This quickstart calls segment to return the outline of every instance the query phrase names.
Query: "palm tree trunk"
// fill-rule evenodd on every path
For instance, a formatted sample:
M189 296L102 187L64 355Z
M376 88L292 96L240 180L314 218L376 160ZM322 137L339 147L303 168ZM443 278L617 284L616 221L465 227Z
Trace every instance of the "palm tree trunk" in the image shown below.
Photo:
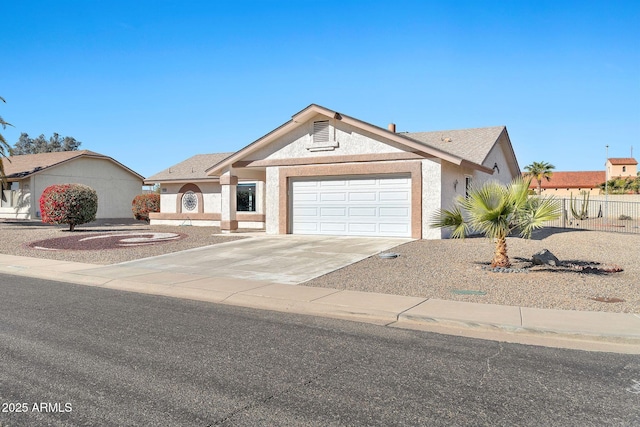
M493 260L492 259L491 267L498 267L507 268L511 266L511 264L507 254L507 246L506 237L499 237L497 240L496 247Z

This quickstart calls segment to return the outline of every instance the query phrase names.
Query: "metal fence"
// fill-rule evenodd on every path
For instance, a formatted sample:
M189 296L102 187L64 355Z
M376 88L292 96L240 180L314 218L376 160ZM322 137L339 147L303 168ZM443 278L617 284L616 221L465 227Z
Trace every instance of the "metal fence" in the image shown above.
M594 200L590 200L580 197L572 199L566 198L559 199L562 209L562 213L560 218L553 221L549 221L546 225L552 227L557 227L603 231L640 234L640 202L633 202L605 200L600 199Z

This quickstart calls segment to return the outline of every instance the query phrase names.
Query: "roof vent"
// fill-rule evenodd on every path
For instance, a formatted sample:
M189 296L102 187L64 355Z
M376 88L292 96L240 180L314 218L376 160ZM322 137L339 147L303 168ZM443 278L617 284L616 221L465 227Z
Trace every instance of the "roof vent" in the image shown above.
M442 136L441 141L449 143L452 142L452 138L448 137L443 137Z

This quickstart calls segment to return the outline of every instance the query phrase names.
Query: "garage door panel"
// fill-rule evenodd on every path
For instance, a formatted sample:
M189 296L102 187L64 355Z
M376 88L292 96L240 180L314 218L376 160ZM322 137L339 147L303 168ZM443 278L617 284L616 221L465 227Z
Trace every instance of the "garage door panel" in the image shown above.
M377 193L372 191L368 191L364 192L349 192L348 196L348 200L352 202L367 202L376 201L377 199Z
M407 192L397 191L379 191L379 201L409 201L411 195Z
M303 234L318 234L320 231L319 224L316 222L305 222L301 221L296 224L296 229L298 233Z
M326 181L318 181L319 183L319 187L324 188L326 188L347 187L347 181L343 180L330 180Z
M349 216L352 217L376 217L378 214L378 208L376 207L350 207L348 211Z
M320 231L324 232L328 234L344 234L347 230L347 225L344 223L320 222Z
M349 187L355 187L359 188L368 187L377 187L378 185L378 181L380 180L372 179L359 179L356 181L352 180L348 181L349 185Z
M319 194L315 193L313 193L299 192L297 195L298 201L303 202L318 202L319 200Z
M345 207L321 207L320 210L320 216L323 217L338 217L345 218L347 215L347 208Z
M401 185L405 185L408 189L410 186L410 178L383 178L378 180L381 187L389 186L393 186L396 187Z
M404 235L405 234L410 233L410 227L406 224L383 223L380 226L380 232L387 234L400 234Z
M319 216L319 208L315 207L296 207L293 211L294 216L298 218L303 219L307 217L310 217L315 218Z
M327 178L293 180L291 184L292 204L292 234L310 234L411 237L411 179L407 176L388 176L355 177L335 179Z
M378 211L378 216L384 218L391 217L406 218L410 216L410 209L406 208L398 207L380 207Z
M320 193L319 196L319 200L323 202L331 202L338 201L342 202L347 200L347 194L344 192L339 193L335 193L331 192L333 193Z
M377 232L377 227L375 223L348 223L348 230L352 233L356 233L360 234L364 233L367 235L372 235Z

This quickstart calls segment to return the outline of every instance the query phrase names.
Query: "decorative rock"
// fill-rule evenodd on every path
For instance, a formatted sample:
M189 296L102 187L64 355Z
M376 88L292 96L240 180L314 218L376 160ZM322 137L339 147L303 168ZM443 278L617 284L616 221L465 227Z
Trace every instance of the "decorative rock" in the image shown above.
M547 249L543 249L532 256L532 261L534 265L544 265L559 266L562 264L557 257Z

